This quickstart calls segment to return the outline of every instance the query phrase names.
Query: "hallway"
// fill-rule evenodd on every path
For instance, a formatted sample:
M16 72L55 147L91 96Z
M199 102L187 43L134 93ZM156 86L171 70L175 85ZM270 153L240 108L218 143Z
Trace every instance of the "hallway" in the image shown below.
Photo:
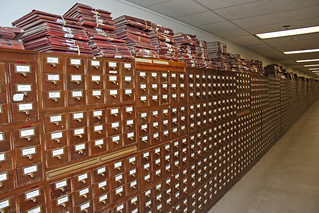
M208 211L210 213L319 213L319 101L316 101L295 124L261 160L236 184L225 194L223 198L216 203L215 206Z

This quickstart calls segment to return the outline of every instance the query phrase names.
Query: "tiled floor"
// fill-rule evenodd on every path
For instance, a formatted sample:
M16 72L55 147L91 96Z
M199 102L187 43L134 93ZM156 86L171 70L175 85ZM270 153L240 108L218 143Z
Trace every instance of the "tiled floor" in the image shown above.
M209 210L209 213L319 213L319 100L313 104L288 132L245 176L226 193L222 199L217 202L213 208Z

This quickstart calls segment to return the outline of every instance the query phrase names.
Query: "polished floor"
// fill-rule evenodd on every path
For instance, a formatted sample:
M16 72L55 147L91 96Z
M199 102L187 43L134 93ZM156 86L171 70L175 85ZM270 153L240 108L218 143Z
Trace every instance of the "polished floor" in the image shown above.
M310 107L296 123L264 157L237 183L209 210L209 213L319 213L319 100Z

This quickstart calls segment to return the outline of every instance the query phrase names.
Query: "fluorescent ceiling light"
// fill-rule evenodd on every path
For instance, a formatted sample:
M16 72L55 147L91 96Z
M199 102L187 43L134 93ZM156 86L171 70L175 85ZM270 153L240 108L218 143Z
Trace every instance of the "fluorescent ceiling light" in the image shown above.
M319 52L319 49L308 49L306 50L302 50L290 51L282 52L285 54L295 54L304 53Z
M295 35L306 34L319 32L319 26L312 26L314 27L309 27L294 29L278 31L271 32L265 33L256 34L256 36L260 38L261 39L275 38L280 37L292 36Z
M309 70L319 70L319 68L309 68Z
M298 63L309 62L314 62L319 61L319 59L308 59L304 60L299 60L295 61Z
M312 64L308 65L304 65L304 67L318 67L319 65L319 64Z

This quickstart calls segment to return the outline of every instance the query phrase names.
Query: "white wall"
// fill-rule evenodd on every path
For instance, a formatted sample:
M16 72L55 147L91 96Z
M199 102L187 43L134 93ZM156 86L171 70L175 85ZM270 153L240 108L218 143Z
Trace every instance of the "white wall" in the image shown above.
M274 61L248 49L220 38L216 36L194 27L157 13L125 1L125 0L74 0L4 0L0 0L1 5L0 10L0 26L11 26L11 23L21 17L35 9L54 14L62 15L77 2L89 5L95 8L100 8L111 12L114 19L115 18L124 15L128 15L146 19L161 25L172 28L175 33L180 32L188 33L197 35L199 39L210 41L215 41L217 40L227 44L228 52L237 53L249 59L257 59L263 61L264 66L268 64L276 63L278 62Z

